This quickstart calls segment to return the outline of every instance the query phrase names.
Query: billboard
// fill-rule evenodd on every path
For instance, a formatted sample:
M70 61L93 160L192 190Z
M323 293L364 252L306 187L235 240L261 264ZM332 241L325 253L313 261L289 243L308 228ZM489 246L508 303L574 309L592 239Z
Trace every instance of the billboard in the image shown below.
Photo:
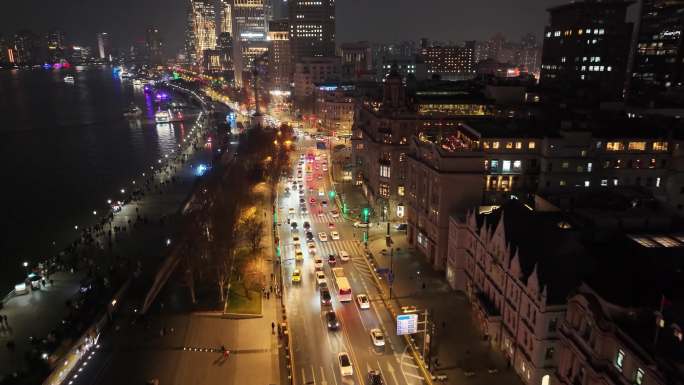
M418 314L402 314L397 316L397 335L404 335L417 333L418 321Z

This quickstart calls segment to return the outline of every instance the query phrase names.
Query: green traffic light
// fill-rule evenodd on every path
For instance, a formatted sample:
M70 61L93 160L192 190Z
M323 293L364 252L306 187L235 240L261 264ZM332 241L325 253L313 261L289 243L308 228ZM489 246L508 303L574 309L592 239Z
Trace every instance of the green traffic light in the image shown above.
M335 196L335 191L330 191L329 194L330 199L333 199Z

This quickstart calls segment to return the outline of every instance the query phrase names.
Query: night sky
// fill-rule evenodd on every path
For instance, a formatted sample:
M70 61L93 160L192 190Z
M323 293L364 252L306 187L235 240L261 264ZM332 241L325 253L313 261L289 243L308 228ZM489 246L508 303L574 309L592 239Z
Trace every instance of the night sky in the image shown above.
M547 19L546 8L567 1L560 0L337 0L337 24L338 42L365 40L380 42L385 41L416 40L423 36L434 40L453 41L485 39L499 31L516 40L529 31L540 37ZM0 14L0 33L7 36L25 27L40 33L56 26L66 32L67 42L95 46L95 32L106 31L112 34L116 46L128 45L136 39L144 39L144 32L147 26L156 25L160 28L173 54L182 47L185 18L186 0L67 0L57 1L35 0L5 1Z

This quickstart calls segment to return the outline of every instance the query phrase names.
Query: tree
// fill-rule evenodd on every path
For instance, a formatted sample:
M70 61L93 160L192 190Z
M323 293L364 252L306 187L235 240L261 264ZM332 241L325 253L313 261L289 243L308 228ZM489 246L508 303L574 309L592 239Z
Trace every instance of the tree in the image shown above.
M244 240L248 243L252 252L256 252L260 248L261 240L264 234L264 223L257 218L255 214L252 214L241 220L238 231L241 235Z

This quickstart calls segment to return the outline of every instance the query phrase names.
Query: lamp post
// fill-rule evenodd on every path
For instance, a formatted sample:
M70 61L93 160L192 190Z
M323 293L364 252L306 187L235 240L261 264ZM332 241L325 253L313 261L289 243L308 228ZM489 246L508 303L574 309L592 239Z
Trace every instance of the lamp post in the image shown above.
M29 263L26 261L24 261L23 264L22 264L26 272L27 277L29 273L29 271L28 266L29 268Z

